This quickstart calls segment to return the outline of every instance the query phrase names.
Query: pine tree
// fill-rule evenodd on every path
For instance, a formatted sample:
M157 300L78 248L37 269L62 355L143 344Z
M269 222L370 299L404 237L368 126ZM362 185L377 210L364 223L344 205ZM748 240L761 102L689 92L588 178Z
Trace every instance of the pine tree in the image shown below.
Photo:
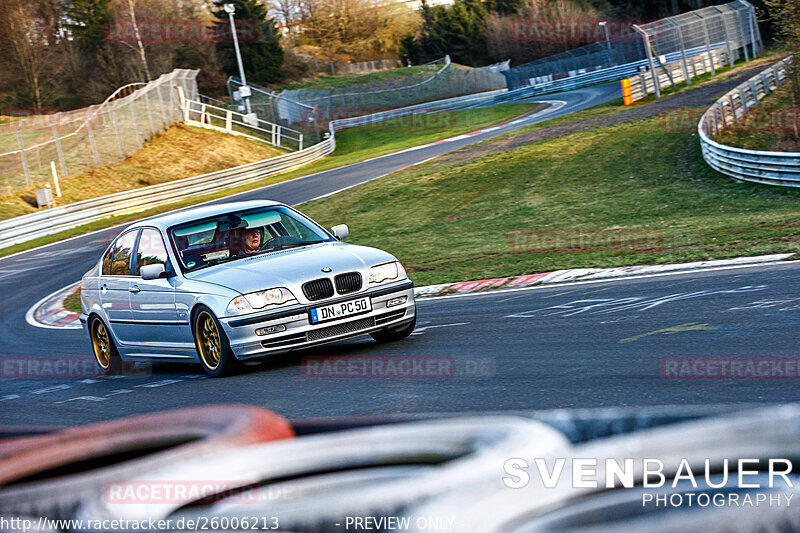
M280 81L283 77L281 69L284 56L284 52L279 43L279 35L274 20L268 17L265 5L255 0L215 0L214 5L218 8L212 12L218 20L214 22L217 35L226 36L217 45L217 52L221 62L223 71L230 75L239 76L234 47L230 33L228 14L222 6L228 3L234 4L235 8L234 16L243 63L247 80L260 85Z
M96 51L105 43L108 27L113 17L111 0L73 0L65 5L65 12L68 21L66 25L77 43L86 51Z

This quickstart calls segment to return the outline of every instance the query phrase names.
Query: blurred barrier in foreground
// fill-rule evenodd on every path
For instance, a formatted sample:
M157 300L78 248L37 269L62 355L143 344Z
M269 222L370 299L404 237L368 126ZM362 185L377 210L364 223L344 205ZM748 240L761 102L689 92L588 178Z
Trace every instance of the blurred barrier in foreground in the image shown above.
M136 416L55 431L48 434L0 440L0 515L33 515L60 518L70 518L81 502L103 493L105 483L131 478L141 473L193 459L200 460L222 450L233 450L246 445L275 440L292 438L295 434L286 420L268 410L246 405L222 405L188 408Z
M136 521L163 520L158 530L186 530L205 521L211 530L248 530L279 526L280 531L324 532L344 530L348 519L393 517L394 523L375 528L385 531L422 531L437 528L465 533L630 531L789 532L800 517L800 509L790 501L800 494L800 479L789 463L800 460L800 405L790 404L749 409L733 406L616 408L449 415L441 414L358 417L354 419L295 421L290 429L281 418L256 407L217 406L145 415L57 432L49 436L0 440L0 468L7 468L0 480L0 515L84 519L82 531L97 531L104 519ZM741 507L743 498L762 498L762 506ZM60 436L64 443L65 457L55 457ZM35 458L52 458L38 465ZM153 531L146 524L134 529Z
M800 186L800 153L752 150L724 145L713 140L711 136L716 135L746 115L750 109L788 79L794 66L792 57L787 57L764 70L722 96L704 113L698 125L698 132L704 159L712 168L738 181L748 181L762 184L795 187Z

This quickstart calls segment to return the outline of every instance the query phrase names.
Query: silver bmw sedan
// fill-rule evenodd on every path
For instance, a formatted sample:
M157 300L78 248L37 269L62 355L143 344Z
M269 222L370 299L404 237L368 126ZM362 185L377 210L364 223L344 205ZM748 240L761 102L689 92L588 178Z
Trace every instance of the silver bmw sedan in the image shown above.
M399 260L382 250L341 242L350 234L346 225L335 226L329 231L289 206L272 201L251 201L196 208L142 221L125 229L111 244L93 268L83 276L81 284L82 325L89 336L98 365L106 374L122 373L136 361L200 363L209 376L221 376L234 372L240 362L369 333L378 343L403 339L415 329L416 315L413 286Z

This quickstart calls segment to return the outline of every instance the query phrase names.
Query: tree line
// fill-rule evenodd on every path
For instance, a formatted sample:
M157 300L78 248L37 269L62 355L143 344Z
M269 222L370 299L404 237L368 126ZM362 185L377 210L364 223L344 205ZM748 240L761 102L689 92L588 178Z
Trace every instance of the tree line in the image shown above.
M401 58L408 64L420 64L449 54L454 62L473 67L509 59L516 65L567 50L598 40L598 35L579 35L572 39L536 39L525 33L525 21L651 20L724 1L716 0L454 0L452 4L431 6L423 0L420 10L412 10L403 2L387 0L4 0L0 15L0 115L22 110L43 111L74 108L100 102L116 88L132 82L146 81L177 68L201 69L198 83L202 94L223 96L228 75L238 75L225 3L234 3L236 25L248 80L265 86L310 76L328 64L384 58ZM797 6L796 0L757 0L764 17L780 12L785 20ZM791 22L781 22L789 29L779 34L792 34Z

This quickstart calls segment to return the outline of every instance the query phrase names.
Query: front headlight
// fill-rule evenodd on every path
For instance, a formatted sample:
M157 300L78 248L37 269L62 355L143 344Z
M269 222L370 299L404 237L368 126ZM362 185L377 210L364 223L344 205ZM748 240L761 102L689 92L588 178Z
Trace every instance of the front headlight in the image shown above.
M292 292L285 288L273 288L265 290L253 292L244 294L233 299L229 304L227 310L230 315L263 308L269 306L275 306L285 304L296 300Z
M380 283L384 281L399 279L403 279L407 277L406 273L401 263L397 261L387 263L371 267L369 273L369 283Z

